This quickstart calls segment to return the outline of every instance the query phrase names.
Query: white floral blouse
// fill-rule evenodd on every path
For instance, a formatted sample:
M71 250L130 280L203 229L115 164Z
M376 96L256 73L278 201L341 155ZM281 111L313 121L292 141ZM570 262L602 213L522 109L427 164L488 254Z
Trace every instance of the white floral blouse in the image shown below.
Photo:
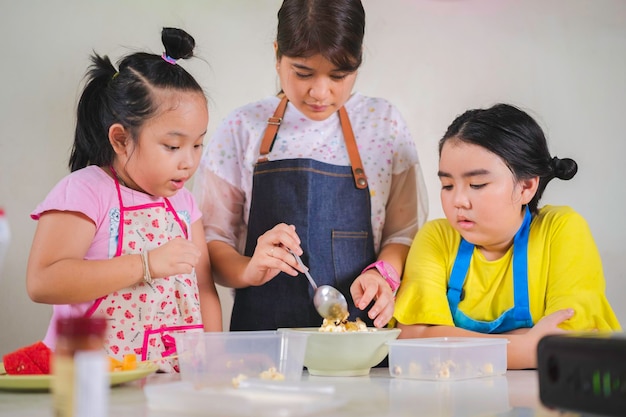
M368 180L371 199L371 218L376 253L387 243L398 243L410 246L417 229L426 220L428 205L427 194L415 145L405 122L395 106L383 99L368 97L355 92L345 104ZM254 165L258 160L260 143L268 121L280 101L278 97L273 96L241 107L231 112L208 141L199 169L194 178L193 192L203 213L206 242L215 240L224 241L242 252L245 245L246 228L250 206ZM269 158L275 160L298 158L310 158L326 163L345 166L350 164L338 115L334 115L323 121L314 121L307 118L292 105L288 105Z

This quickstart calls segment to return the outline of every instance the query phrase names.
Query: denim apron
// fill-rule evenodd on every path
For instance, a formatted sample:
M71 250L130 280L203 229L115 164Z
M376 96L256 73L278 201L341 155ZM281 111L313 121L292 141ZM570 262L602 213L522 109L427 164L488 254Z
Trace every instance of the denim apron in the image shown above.
M514 238L513 249L513 277L514 305L503 313L496 319L490 322L474 320L463 313L457 306L464 295L463 287L475 246L462 238L451 274L448 286L447 295L448 301L455 325L461 328L482 333L503 333L520 328L529 328L534 326L529 307L527 255L528 241L531 219L530 210L526 208L524 219Z
M253 256L258 237L281 222L295 225L303 251L302 259L318 285L333 285L350 300L350 285L365 267L375 260L375 255L371 222L370 193L358 153L351 127L344 107L339 111L342 129L350 157L351 166L339 166L304 158L270 161L267 155L270 151L288 101L284 97L270 120L261 145L259 160L254 169L252 193L245 256ZM294 277L280 272L276 277L264 284L235 290L234 304L231 319L231 330L269 330L288 327L319 327L323 321L313 306L313 289L303 275ZM350 321L359 317L371 326L372 322L367 316L367 310L361 312L349 301Z

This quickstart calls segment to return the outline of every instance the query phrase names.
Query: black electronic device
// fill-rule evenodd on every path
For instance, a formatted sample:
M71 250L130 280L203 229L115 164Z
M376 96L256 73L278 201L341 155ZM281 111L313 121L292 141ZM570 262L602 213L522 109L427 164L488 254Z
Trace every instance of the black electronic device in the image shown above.
M593 332L595 333L552 335L542 338L537 346L540 401L547 407L560 410L579 412L601 416L626 416L626 337L624 333L613 333Z

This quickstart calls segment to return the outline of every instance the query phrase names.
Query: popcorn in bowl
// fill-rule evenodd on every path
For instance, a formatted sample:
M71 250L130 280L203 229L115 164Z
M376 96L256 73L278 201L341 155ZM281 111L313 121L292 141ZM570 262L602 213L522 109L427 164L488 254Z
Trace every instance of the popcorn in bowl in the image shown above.
M332 320L324 319L322 324L319 330L321 332L365 332L369 331L365 322L358 318L353 322L348 321L346 316L345 318L338 320Z
M353 322L325 322L321 327L299 328L288 329L289 331L307 334L308 338L306 352L304 359L304 365L310 375L319 376L359 376L368 375L371 368L377 365L387 356L388 350L387 342L396 339L400 333L400 329L394 328L382 328L366 327L364 323L360 324L360 319Z

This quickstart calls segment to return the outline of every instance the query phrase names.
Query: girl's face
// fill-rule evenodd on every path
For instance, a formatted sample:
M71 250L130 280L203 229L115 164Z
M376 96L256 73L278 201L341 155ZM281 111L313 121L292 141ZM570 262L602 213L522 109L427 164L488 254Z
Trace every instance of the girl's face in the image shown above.
M207 130L208 120L208 111L205 97L199 92L157 91L157 99L160 103L158 113L144 124L136 141L126 139L124 148L122 152L117 151L117 156L114 168L123 181L131 188L156 196L170 197L180 190L196 171L202 154L203 140Z
M513 237L521 225L524 214L521 207L530 201L536 190L538 179L516 181L511 171L500 157L480 146L463 142L455 138L450 138L444 144L440 155L438 175L442 184L441 199L444 212L449 222L461 235L464 239L480 248L487 259L497 259L503 255L512 244Z
M311 120L320 121L326 119L341 108L349 98L356 80L357 72L349 72L338 70L329 60L318 54L308 58L296 58L284 56L277 61L277 69L282 89L289 100L302 113Z

